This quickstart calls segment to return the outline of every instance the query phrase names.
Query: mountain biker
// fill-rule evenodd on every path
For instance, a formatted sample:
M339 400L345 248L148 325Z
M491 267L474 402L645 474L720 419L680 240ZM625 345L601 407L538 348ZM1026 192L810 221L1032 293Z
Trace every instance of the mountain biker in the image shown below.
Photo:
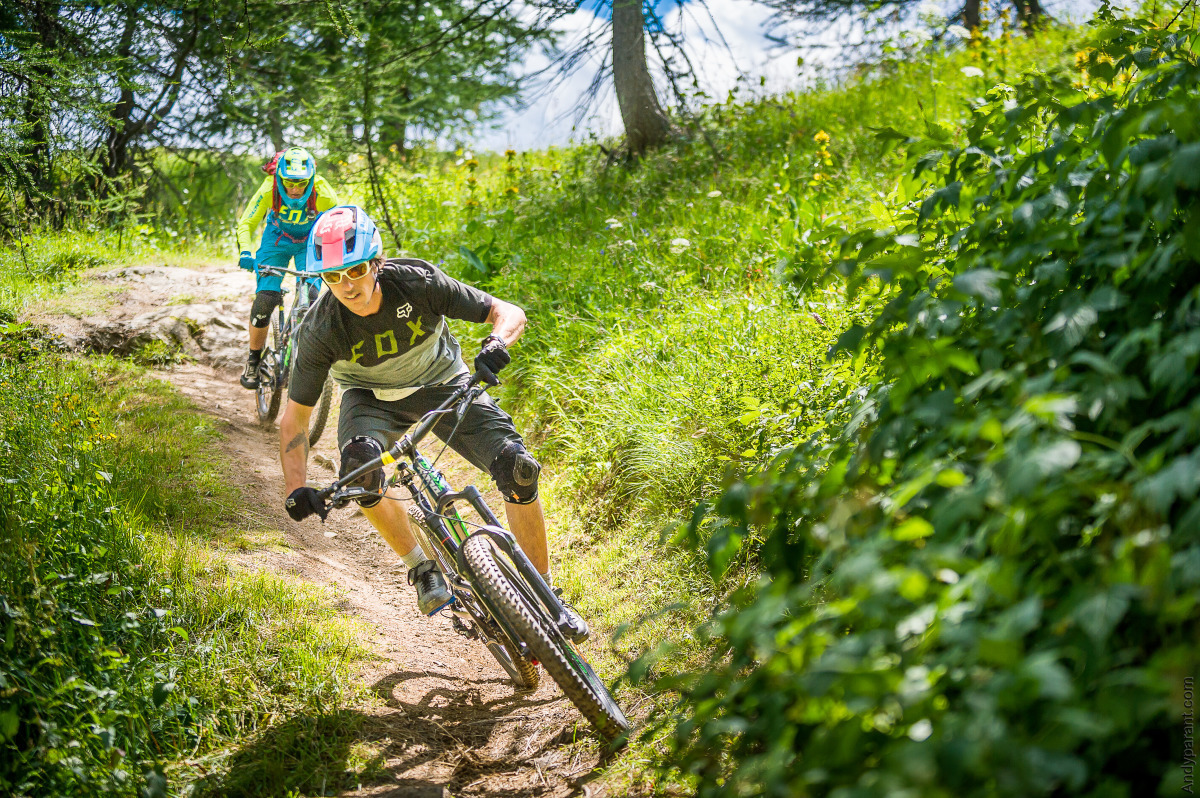
M379 230L362 209L349 205L332 209L319 217L308 239L307 269L320 274L329 288L309 312L301 329L285 410L280 422L281 458L287 494L286 509L296 522L316 513L323 521L329 511L315 489L305 485L309 417L329 373L343 388L337 435L343 476L386 451L423 414L435 408L469 378L459 344L446 325L447 317L493 325L474 361L475 370L491 384L499 384L495 374L511 361L507 348L521 336L527 321L523 309L455 280L422 259L384 258ZM485 393L471 405L448 444L472 464L490 473L503 494L510 528L533 565L550 584L545 522L538 494L539 463L528 452L510 417ZM358 500L365 516L408 567L410 585L415 585L420 611L432 615L452 599L439 570L414 541L402 503L377 495ZM377 491L383 488L382 468L361 479L360 486ZM439 437L449 434L448 424L433 428ZM395 490L387 498L400 498Z
M249 349L245 370L239 381L242 387L253 390L260 384L257 373L263 349L267 341L271 314L282 301L282 274L262 273L266 269L287 267L289 261L295 260L298 272L304 270L308 232L320 213L339 204L339 199L325 179L316 175L315 160L305 149L291 146L262 167L268 174L238 221L236 236L240 253L239 267L256 272L257 284L248 327ZM266 222L257 252L252 256L248 248L257 226L265 218ZM321 282L313 277L308 283L310 297L315 298Z

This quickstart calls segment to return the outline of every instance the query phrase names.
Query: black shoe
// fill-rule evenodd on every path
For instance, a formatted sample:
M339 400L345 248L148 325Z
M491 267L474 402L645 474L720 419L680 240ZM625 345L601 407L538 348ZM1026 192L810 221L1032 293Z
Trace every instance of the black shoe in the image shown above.
M452 596L440 571L432 560L426 560L414 568L408 570L408 583L416 586L419 611L426 615L433 615L452 601Z
M260 387L260 380L258 374L261 356L259 352L259 357L255 357L253 352L248 358L244 372L240 378L240 383L243 388L250 390L255 390Z
M562 599L562 588L552 586L551 590L559 598L567 618L567 623L560 626L560 630L575 643L583 643L590 637L590 631L588 625L569 603Z

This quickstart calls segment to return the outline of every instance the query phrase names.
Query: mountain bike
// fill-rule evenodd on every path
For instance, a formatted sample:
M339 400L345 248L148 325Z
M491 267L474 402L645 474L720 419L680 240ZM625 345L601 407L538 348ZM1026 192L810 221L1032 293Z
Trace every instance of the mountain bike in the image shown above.
M258 370L259 386L256 390L256 410L259 421L265 425L271 424L278 414L283 396L286 390L297 346L299 329L311 305L305 279L313 277L311 273L279 268L262 268L260 274L288 274L296 276L296 297L286 318L284 314L285 301L281 301L276 314L271 320L272 335L263 351ZM326 426L333 396L334 386L332 377L327 377L317 404L311 416L309 431L309 446L315 446ZM290 290L282 285L280 289L285 299Z
M474 485L455 492L435 466L416 447L440 420L453 420L453 429L443 440L449 442L470 405L488 389L475 374L440 406L426 414L386 452L318 492L333 507L342 507L359 497L384 495L395 485L406 487L413 503L408 509L411 529L427 556L439 567L453 597L447 606L454 631L483 643L520 690L532 690L539 684L539 663L604 739L614 742L629 730L629 723L607 688L570 639L586 634L586 629L575 626L557 594L546 584L510 532L504 529ZM360 477L394 463L394 472L378 492L349 485ZM483 524L467 522L455 507L464 503L475 510Z

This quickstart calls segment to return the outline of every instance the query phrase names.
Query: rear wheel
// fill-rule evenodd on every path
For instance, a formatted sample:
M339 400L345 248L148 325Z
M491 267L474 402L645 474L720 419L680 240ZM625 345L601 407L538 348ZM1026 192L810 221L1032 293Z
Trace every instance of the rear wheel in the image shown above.
M629 723L603 683L581 655L556 626L505 557L501 555L486 535L478 534L468 539L463 547L463 556L469 575L485 604L518 634L570 700L606 740L616 740L629 730Z
M315 446L319 440L325 428L328 419L334 391L334 383L331 376L327 376L322 392L314 411L310 422L309 441L309 446Z
M259 385L256 391L256 411L258 419L263 425L270 425L278 415L282 393L278 377L278 359L276 353L269 348L263 350L258 371Z

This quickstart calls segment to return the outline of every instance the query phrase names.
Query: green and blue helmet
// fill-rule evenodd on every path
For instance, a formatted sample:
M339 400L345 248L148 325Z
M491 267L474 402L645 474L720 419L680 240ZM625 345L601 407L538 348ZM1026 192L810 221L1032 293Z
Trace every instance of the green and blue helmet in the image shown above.
M311 194L315 188L315 177L316 171L315 160L307 150L299 147L290 147L280 157L276 167L275 178L279 196L283 204L290 208L296 209L305 207ZM305 193L300 197L294 199L288 196L283 184L284 180L298 182L302 180L307 181L307 187Z

